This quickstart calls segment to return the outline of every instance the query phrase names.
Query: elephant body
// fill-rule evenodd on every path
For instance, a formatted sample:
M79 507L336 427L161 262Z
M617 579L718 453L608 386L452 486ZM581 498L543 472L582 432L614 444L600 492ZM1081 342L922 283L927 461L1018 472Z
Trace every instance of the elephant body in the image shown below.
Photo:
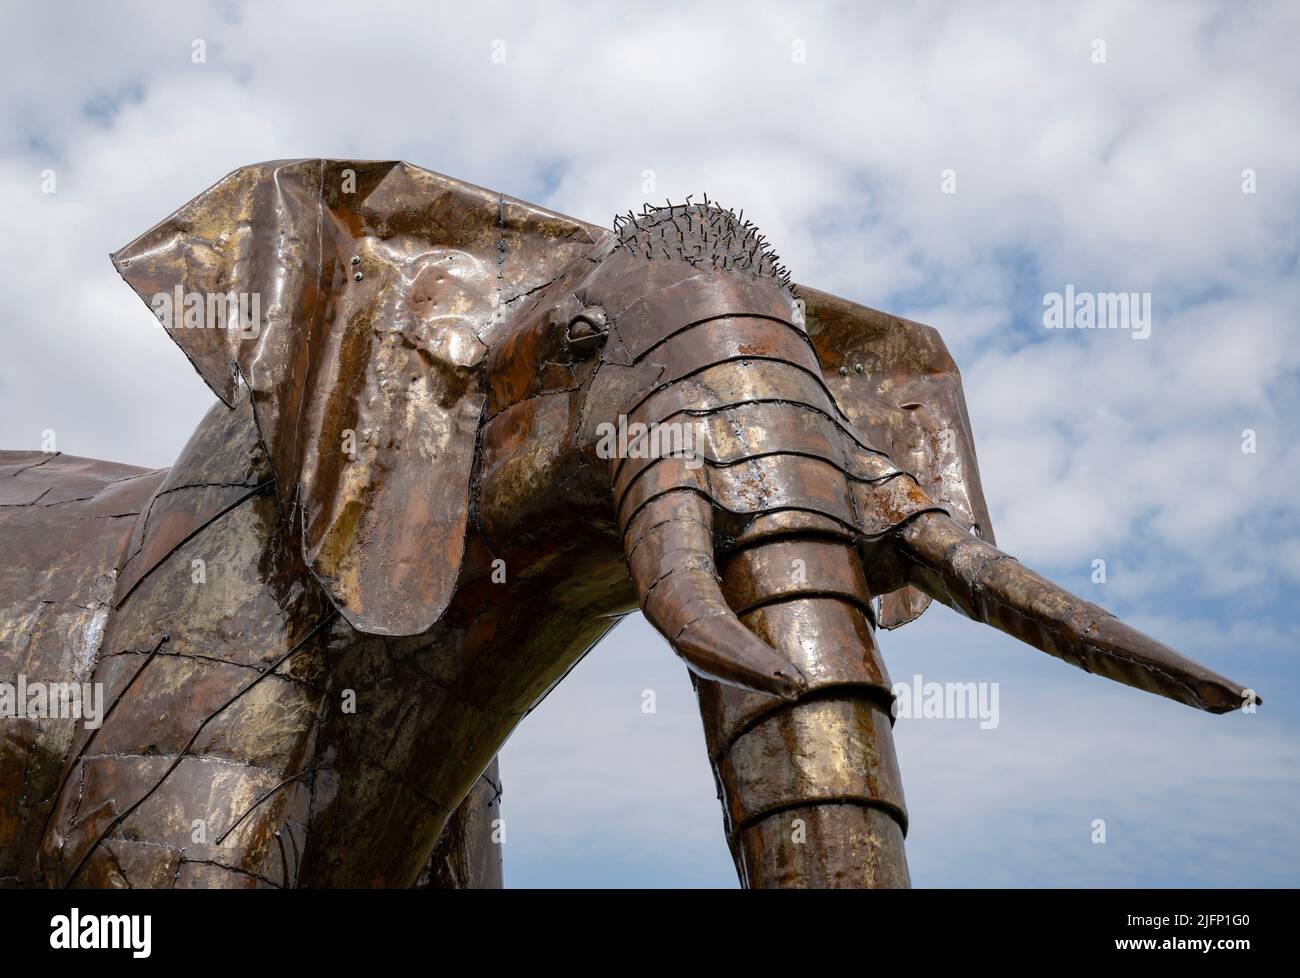
M102 683L104 716L93 730L74 718L4 720L0 759L5 810L0 826L0 885L158 887L500 885L500 858L480 815L497 807L499 781L491 762L500 725L513 726L519 715L457 689L455 652L466 647L462 634L445 624L410 640L359 634L338 615L286 540L271 476L249 406L214 406L170 470L150 471L53 455L16 457L5 466L9 492L0 522L9 550L0 598L5 609L4 681ZM345 710L345 690L352 690L355 712Z
M0 667L17 679L103 684L103 725L6 719L0 755L0 879L22 886L464 886L500 881L491 814L500 793L492 758L520 721L621 617L639 607L691 669L732 855L744 886L905 887L907 811L892 741L892 689L874 632L913 621L934 598L1079 667L1217 713L1258 699L1062 590L994 548L958 371L936 331L793 283L760 233L740 216L709 202L644 208L604 229L405 164L303 159L239 169L113 257L220 400L166 472L20 453L8 459L0 524L6 550Z

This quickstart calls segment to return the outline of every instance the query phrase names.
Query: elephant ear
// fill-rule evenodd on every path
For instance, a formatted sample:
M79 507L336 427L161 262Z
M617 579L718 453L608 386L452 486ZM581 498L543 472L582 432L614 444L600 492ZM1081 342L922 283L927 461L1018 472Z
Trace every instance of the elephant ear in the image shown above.
M491 330L508 327L512 299L549 281L592 248L594 228L530 205L402 162L299 160L258 164L235 171L113 256L118 272L152 308L207 384L231 407L243 381L274 471L282 510L300 537L306 562L352 626L373 634L406 635L424 632L440 618L454 595L465 546L477 432L485 399L481 367Z
M873 446L887 452L897 466L915 476L925 492L980 538L992 544L994 535L980 479L974 444L959 371L937 330L801 286L798 291L805 304L806 328L817 351L826 382L842 409ZM880 596L879 621L884 628L894 628L919 618L932 599L909 585Z

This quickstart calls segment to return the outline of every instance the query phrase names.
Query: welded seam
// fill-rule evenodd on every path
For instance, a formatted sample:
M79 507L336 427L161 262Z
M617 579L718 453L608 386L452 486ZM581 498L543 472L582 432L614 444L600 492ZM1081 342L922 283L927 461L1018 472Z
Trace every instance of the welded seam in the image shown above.
M44 497L54 490L57 486L52 485L47 487L35 498L25 502L5 504L0 504L0 509L22 509L37 506ZM83 497L79 500L69 500L66 502L71 502L94 498L94 496ZM46 504L41 508L46 508L52 504Z
M656 468L660 463L694 457L714 471L734 468L758 459L788 456L821 463L834 468L849 481L857 484L878 486L900 476L916 479L908 473L901 470L875 477L859 475L849 470L842 464L830 458L801 450L774 449L757 452L735 459L718 460L708 456L663 455L647 460L647 464L636 473L618 493L622 498L648 472Z
M38 462L28 465L9 473L9 476L14 478L30 470L44 465L58 458L63 456L63 452L55 452Z
M339 614L338 609L332 609L292 647L256 677L228 699L201 722L189 740L155 784L145 794L109 823L93 844L89 847L68 878L63 888L70 887L94 851L112 832L157 791L190 752L202 732L210 722L290 658Z
M575 384L575 386L545 390L526 395L503 405L491 414L487 414L487 408L491 399L490 390L484 397L484 415L481 421L481 427L485 426L518 406L538 399L575 393L583 389L584 384Z
M103 716L100 725L92 730L66 768L53 796L56 803L47 814L41 833L43 839L49 830L51 820L57 807L57 800L61 795L73 771L77 770L91 745L115 711L117 707L134 685L144 671L159 653L162 647L169 639L169 635L164 633L139 667L110 703ZM74 815L80 810L81 797L84 793L84 766L81 772L81 790Z
M554 284L562 279L572 271L572 265L566 265L562 271L554 277L547 281L523 292L518 293L510 298L505 300L502 306L508 306L516 302L521 299L531 296Z
M198 653L176 652L169 651L159 653L161 657L168 659L183 659L220 665L260 672L262 667L254 664L242 663ZM101 657L101 661L126 655L137 655L144 654L140 650L130 649L123 649L116 652L109 653ZM309 689L313 688L307 681L288 674L276 674L276 678L300 685Z
M632 359L633 364L639 363L649 354L672 339L699 326L723 319L755 319L778 323L786 327L800 338L814 355L814 359L820 363L815 346L807 334L792 323L779 317L766 314L747 312L729 312L714 315L690 322L656 341L639 354L635 354Z
M803 373L814 380L816 384L826 395L829 402L843 421L851 427L853 422L842 410L822 375L791 360L779 357L752 354L731 356L705 364L653 387L625 412L629 417L653 396L668 388L716 367L743 361L759 361L775 363L790 367ZM869 451L883 453L863 443L863 448ZM855 434L854 441L858 440Z
M109 481L102 484L88 495L59 499L49 503L40 503L41 509L48 509L97 499L112 487L128 482L167 472L167 469L155 469ZM50 486L36 499L25 503L7 504L0 504L0 509L19 508L37 505L42 498L60 486L56 483ZM112 518L107 516L83 517L93 519ZM120 515L138 515L141 510L137 510L133 513Z
M778 526L760 536L738 543L733 543L722 550L721 555L727 558L752 550L777 541L786 542L793 540L808 540L821 543L855 544L861 539L862 533L837 533L829 529L801 527L783 528ZM830 520L834 517L824 517Z
M875 480L858 478L832 462L817 456L812 456L797 452L777 451L748 457L739 462L716 466L710 463L710 468L729 468L756 458L760 458L787 455L806 458L810 461L817 462L835 470L851 482L862 485L882 486L895 478L909 478L916 484L916 479L908 472L900 471ZM635 477L620 493L615 512L617 521L625 527L629 525L633 516L643 508L645 503L659 497L664 492L658 492L636 506L632 513L625 518L619 514L628 497L628 491L637 481ZM731 510L715 501L710 484L710 492L706 497L723 510L740 515L747 515L749 511L739 511ZM702 493L705 491L692 486L673 485L669 489L692 489ZM656 459L642 471L649 471L655 468L658 463L667 459ZM856 526L858 534L867 535L858 521ZM854 500L853 492L847 494L850 502ZM829 513L823 513L830 518L838 519ZM758 513L772 511L765 509L754 512ZM774 507L771 509L792 508L798 507Z
M290 888L287 861L281 832L278 828L273 834L278 846L281 864L282 874L282 888Z
M275 889L284 889L281 885L258 873L238 867L223 863L213 859L200 859L186 858L183 849L177 866L189 864L212 866L239 875L246 876L264 883Z
M905 811L893 803L868 796L855 794L849 794L830 798L805 798L766 807L758 812L751 814L740 822L729 828L728 837L734 841L745 831L766 819L801 808L818 807L830 805L848 805L881 811L889 815L899 826L905 837L908 830L908 819Z
M681 417L704 419L719 415L725 415L723 421L732 427L733 433L740 439L744 426L736 415L743 409L753 405L774 405L793 408L815 414L836 428L837 432L849 438L855 446L870 455L877 456L894 465L886 452L864 445L854 432L846 428L840 420L815 405L790 398L778 397L755 398L715 405L707 408L680 408L663 417L640 423L663 425ZM617 479L628 457L620 459L612 476ZM629 424L633 419L633 414L628 414Z
M709 524L692 516L679 516L664 519L640 529L632 546L626 553L625 557L626 561L630 565L636 552L643 543L647 542L655 531L665 526L692 523L699 526L708 532L712 539L713 527Z
M829 590L823 587L817 587L804 590L764 596L733 610L738 618L755 611L768 607L806 599L819 599L838 600L863 612L875 628L874 616L870 607L870 598L864 599L854 591Z
M411 784L403 777L389 768L382 762L368 755L360 754L360 758L364 763L368 764L394 783L410 792L414 796L424 802L436 812L449 815L454 811Z
M666 570L645 587L639 598L640 607L644 611L648 605L653 592L663 583L675 575L690 571L700 571L710 576L716 586L718 579L717 572L711 554L688 548L673 548L664 555L677 553L684 554L689 559Z
M173 555L182 547L219 519L270 486L274 485L276 480L272 477L259 484L214 514L180 540L163 555L147 570L143 573L119 599L115 600L113 607L120 608L136 589ZM140 555L147 539L147 525L149 513L147 512L142 525L142 536L141 545L122 567L125 571L126 564Z
M874 684L860 681L834 681L811 688L796 701L776 701L751 716L724 740L709 756L713 764L718 764L740 739L767 720L783 713L789 712L800 705L813 702L843 702L853 700L865 701L870 706L878 709L891 719L892 726L894 697L892 692Z
M617 520L623 527L620 533L625 542L628 530L635 519L645 508L657 500L669 495L680 492L688 492L697 495L712 507L737 517L756 516L782 512L803 512L827 518L845 527L846 531L853 534L856 540L866 536L860 528L851 526L835 516L805 507L793 506L778 506L752 513L731 510L720 505L703 490L693 486L672 486L650 497L637 505L625 520Z
M682 416L697 418L704 418L756 404L767 404L789 406L818 414L836 427L839 432L849 438L859 448L866 453L881 457L897 468L897 464L886 452L866 444L856 432L844 424L840 418L832 415L817 406L791 398L765 397L730 402L706 408L681 408L654 423L662 424ZM611 478L617 478L627 458L621 458L615 468ZM625 416L630 418L633 412L628 412ZM900 472L908 471L900 468Z

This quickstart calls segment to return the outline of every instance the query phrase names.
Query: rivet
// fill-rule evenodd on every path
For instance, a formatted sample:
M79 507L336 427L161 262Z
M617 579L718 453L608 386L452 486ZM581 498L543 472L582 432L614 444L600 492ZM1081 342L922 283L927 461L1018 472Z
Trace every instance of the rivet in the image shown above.
M354 255L351 259L351 264L355 266L359 264L361 260L359 256Z
M355 273L354 278L355 281L361 281L363 278L363 274L359 271Z
M845 376L849 373L848 366L840 366L839 371L840 375Z
M857 373L862 374L864 371L864 365L860 363L855 365L855 369Z

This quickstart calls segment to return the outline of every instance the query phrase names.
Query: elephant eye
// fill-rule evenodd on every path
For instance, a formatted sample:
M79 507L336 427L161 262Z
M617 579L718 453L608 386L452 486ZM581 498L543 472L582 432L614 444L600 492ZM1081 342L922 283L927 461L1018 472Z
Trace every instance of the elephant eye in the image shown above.
M607 330L606 318L603 310L598 307L590 307L570 320L566 332L566 344L571 353L578 357L588 357L603 344Z

